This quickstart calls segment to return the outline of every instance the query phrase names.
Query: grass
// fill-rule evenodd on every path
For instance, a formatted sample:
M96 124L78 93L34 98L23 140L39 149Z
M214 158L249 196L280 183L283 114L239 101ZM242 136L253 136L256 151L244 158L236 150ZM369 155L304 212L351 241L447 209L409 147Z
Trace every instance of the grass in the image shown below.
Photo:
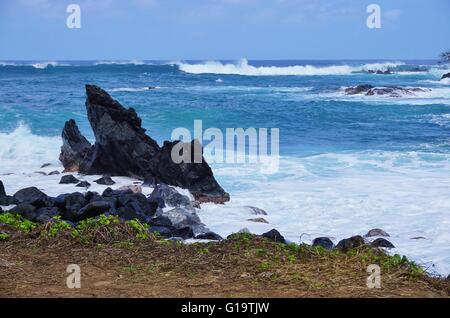
M148 226L136 220L125 222L113 216L103 216L83 221L74 227L58 218L44 225L37 225L12 215L1 215L0 234L7 234L4 239L0 239L0 258L15 264L22 264L20 270L13 267L2 268L0 272L0 296L49 296L48 289L52 296L65 296L68 292L60 282L64 280L66 264L78 263L86 274L85 289L77 296L115 297L119 296L142 297L213 297L234 295L240 297L390 297L414 297L423 296L448 297L450 288L448 280L433 278L426 274L422 267L400 255L388 255L384 251L367 247L362 247L343 253L337 250L329 250L304 244L276 244L262 237L246 233L234 234L222 242L185 244L161 239L158 235L148 234ZM382 276L382 290L367 289L367 267L372 264L380 265ZM99 288L114 282L114 288ZM61 277L55 280L55 273L60 273Z

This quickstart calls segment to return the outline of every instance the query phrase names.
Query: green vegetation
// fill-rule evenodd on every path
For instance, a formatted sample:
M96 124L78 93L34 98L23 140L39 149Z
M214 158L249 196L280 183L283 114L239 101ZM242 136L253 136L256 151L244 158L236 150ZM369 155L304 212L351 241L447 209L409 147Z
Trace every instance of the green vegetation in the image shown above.
M72 226L68 223L65 221L61 220L60 216L58 216L53 218L50 222L45 225L43 230L41 232L41 236L44 237L48 238L52 238L56 237L62 233L72 230Z
M4 214L0 214L0 224L6 225L10 227L23 233L28 233L32 231L37 225L34 223L30 221L24 219L19 215L17 215L9 213L2 213Z

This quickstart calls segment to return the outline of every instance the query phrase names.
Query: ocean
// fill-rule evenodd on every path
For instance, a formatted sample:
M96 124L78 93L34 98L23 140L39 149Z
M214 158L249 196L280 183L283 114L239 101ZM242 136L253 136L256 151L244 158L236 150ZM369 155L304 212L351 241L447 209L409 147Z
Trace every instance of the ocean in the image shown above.
M36 173L44 163L53 163L52 170L61 169L58 158L61 141L60 134L65 121L71 118L76 120L82 132L88 139L94 140L86 115L84 85L88 83L99 85L125 106L135 108L150 136L160 143L170 138L173 130L179 126L193 130L194 120L202 120L204 129L214 127L225 132L226 128L279 128L280 169L272 174L263 173L258 165L211 163L216 178L232 198L224 207L206 203L199 212L200 219L212 230L224 237L245 227L258 234L276 227L289 241L310 243L317 236L329 236L335 243L342 238L364 233L373 228L381 228L391 234L389 240L397 247L390 252L404 255L422 265L431 273L446 275L450 274L450 81L439 78L450 69L433 61L241 61L0 61L0 178L10 194L25 186L37 186L52 195L76 190L58 186L59 176L43 176ZM368 84L378 87L390 86L417 87L428 90L396 97L387 96L345 95L345 87ZM252 217L247 206L255 206L266 211L268 224L246 221ZM368 72L390 70L393 74L385 75ZM132 182L125 177L119 184Z

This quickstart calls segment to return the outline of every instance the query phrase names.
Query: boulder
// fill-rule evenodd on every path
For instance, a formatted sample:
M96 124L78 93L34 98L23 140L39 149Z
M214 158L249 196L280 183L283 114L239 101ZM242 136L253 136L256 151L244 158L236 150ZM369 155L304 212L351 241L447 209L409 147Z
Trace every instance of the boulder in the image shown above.
M376 248L380 247L387 248L395 248L395 247L392 243L387 240L383 238L379 238L375 240L371 243L371 246Z
M190 201L189 197L181 194L175 189L165 184L158 184L155 188L149 197L149 201L157 203L159 208L164 208L166 204L171 207L183 207L190 206Z
M268 239L277 243L281 243L285 244L286 243L285 239L276 229L272 229L272 230L261 235L264 237Z
M125 207L130 210L119 210L123 213L128 213L128 216L133 211L134 218L136 218L143 222L148 222L153 217L156 212L154 208L147 199L142 193L134 193L130 191L129 192L125 192L113 194L117 201L117 208Z
M376 228L369 231L368 232L364 237L389 237L390 235L388 233L381 229Z
M46 208L41 208L37 210L36 211L36 217L35 221L42 223L44 223L44 224L48 222L53 218L61 214L58 208L54 207L44 207Z
M6 196L2 197L0 195L0 206L4 206L17 205L19 203L14 197L10 196Z
M134 193L142 193L142 187L139 185L130 185L128 186L123 186L116 190L121 191L130 191Z
M219 235L216 233L209 231L208 232L201 234L197 235L195 238L195 239L210 240L219 241L224 239Z
M319 246L323 247L325 249L330 250L334 248L334 243L327 237L317 237L319 238L315 238L312 243L312 246L316 247Z
M96 183L100 185L105 185L110 186L115 184L116 182L112 180L112 178L108 176L103 176L103 177L94 181Z
M170 228L161 226L150 226L149 231L151 233L158 233L160 236L165 237L167 238L172 236L172 231Z
M72 175L66 175L62 177L59 183L60 184L77 184L81 181Z
M174 147L178 145L181 141L165 142L163 147L159 146L156 141L145 134L146 130L142 128L142 122L133 108L126 109L106 92L97 86L91 85L86 85L86 91L87 95L86 106L89 121L93 130L96 142L92 147L80 133L73 120L66 123L63 132L63 145L60 159L66 170L72 171L76 169L83 174L94 175L128 176L145 180L157 180L172 185L188 189L198 201L222 203L229 201L229 195L220 186L214 178L213 173L203 157L201 163L176 163L172 160L171 153ZM190 146L197 152L200 147L195 147L193 141Z
M359 236L355 236L345 239L341 240L335 247L345 253L351 249L360 247L361 246L365 245L365 241L363 237L358 235Z
M16 206L7 212L9 212L13 214L17 214L21 216L25 219L32 221L36 221L36 209L33 205L26 203L21 203Z
M251 214L256 215L268 215L267 212L259 208L251 206L246 206L246 208L250 210Z
M441 78L441 80L448 78L450 78L450 73L448 73L444 74Z
M63 218L70 221L76 221L79 217L79 211L89 203L85 196L82 193L77 192L73 193L61 195L57 197L55 205L59 207L62 202L61 208L64 212L63 213Z
M88 141L80 132L77 126L75 121L71 119L65 123L62 133L63 146L61 148L61 153L59 159L62 163L65 169L65 172L74 172L79 171L81 165L87 154L91 148L91 145Z
M88 188L92 185L88 182L86 181L82 181L75 186L78 187Z
M150 220L151 225L162 226L172 228L176 230L187 228L191 228L194 234L198 235L204 233L208 231L204 224L200 220L200 219L193 208L179 207L172 210L160 213ZM172 236L180 236L175 234Z
M88 204L82 208L78 211L77 211L72 214L72 218L71 220L75 221L79 221L84 220L90 218L96 217L102 214L108 213L111 208L110 202L104 201L96 201Z
M172 230L171 235L174 238L181 238L184 240L192 238L196 237L195 236L195 234L192 228L188 226L188 227L179 228Z
M22 189L15 193L14 196L18 203L26 203L32 205L37 208L45 207L49 207L53 206L53 203L51 199L44 193L35 187L30 187L28 188Z

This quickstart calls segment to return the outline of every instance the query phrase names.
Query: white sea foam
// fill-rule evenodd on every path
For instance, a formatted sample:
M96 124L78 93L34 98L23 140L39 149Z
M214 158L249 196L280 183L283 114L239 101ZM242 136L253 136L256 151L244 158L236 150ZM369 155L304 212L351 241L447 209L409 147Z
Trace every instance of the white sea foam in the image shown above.
M70 66L67 64L62 64L57 62L51 61L49 62L41 62L32 64L31 66L37 69L45 69L49 67L66 66Z
M147 64L143 61L139 60L134 60L120 61L113 60L109 61L99 61L94 63L94 65L145 65Z
M124 87L111 89L108 91L115 92L139 92L148 91L154 89L159 89L162 87L157 86L155 87L150 88L148 87L135 87L137 88L129 87Z
M30 169L35 169L44 163L50 163L58 161L58 155L61 144L61 137L43 137L32 134L30 128L22 123L12 132L10 133L0 133L0 173L9 173L17 171L18 168L27 171Z
M341 87L338 91L318 94L308 94L289 96L289 99L298 100L296 99L331 100L336 100L349 102L354 101L368 103L373 105L377 104L422 105L441 104L450 105L450 87L416 87L425 90L421 92L414 92L410 94L404 94L399 97L394 97L387 95L377 95L367 96L363 94L359 94L349 95L345 94L345 89L348 87ZM407 89L412 87L403 87Z
M247 186L246 190L237 190L231 193L231 202L225 206L205 205L199 212L201 219L213 230L224 236L245 227L258 234L276 227L289 241L310 243L317 236L330 236L336 244L340 239L358 234L362 235L372 228L382 228L392 235L390 239L397 248L390 252L406 255L431 271L446 275L450 273L450 218L447 212L450 208L450 198L447 191L450 186L450 156L446 154L387 152L344 153L332 153L304 158L281 158L281 173L273 178L259 174L252 166L233 167L214 167L215 174L219 179L230 180L237 180ZM265 217L271 224L262 224L246 221L252 217L246 205L261 207L269 213ZM423 235L424 240L411 239Z
M208 227L224 237L245 227L258 234L276 227L289 241L309 243L316 236L330 236L336 244L340 239L357 234L363 234L375 227L382 228L392 235L389 239L398 247L391 252L405 255L425 266L436 265L428 269L444 275L450 274L450 198L447 193L450 186L450 155L441 153L399 152L387 151L367 151L363 152L330 153L300 158L280 157L280 171L273 175L262 174L259 166L249 164L239 165L211 164L218 181L231 193L231 202L225 205L205 204L199 212L199 216ZM60 137L44 137L33 135L28 127L21 123L12 133L0 133L0 177L10 195L24 187L35 186L52 196L65 192L84 191L71 185L58 185L61 175L43 176L34 172L39 170L47 173L54 170L62 171L58 158L61 142ZM248 221L252 216L246 206L256 206L269 212L265 217L271 224L253 223ZM91 191L102 192L106 187L92 183L98 177L76 175L92 184ZM137 180L123 177L115 177L115 188L131 184ZM53 163L51 167L38 168L44 163ZM152 189L144 187L144 194L149 194ZM423 240L411 239L422 235Z
M258 67L250 65L246 59L243 59L234 64L226 64L215 61L210 61L199 64L191 64L180 62L176 63L181 71L194 74L228 74L235 75L258 76L284 76L295 75L299 76L318 75L347 75L359 72L364 72L370 70L378 71L379 70L383 71L404 64L400 62L394 62L366 64L360 66L340 65L323 66L321 67L309 65L301 65L277 67L278 66L262 66Z

